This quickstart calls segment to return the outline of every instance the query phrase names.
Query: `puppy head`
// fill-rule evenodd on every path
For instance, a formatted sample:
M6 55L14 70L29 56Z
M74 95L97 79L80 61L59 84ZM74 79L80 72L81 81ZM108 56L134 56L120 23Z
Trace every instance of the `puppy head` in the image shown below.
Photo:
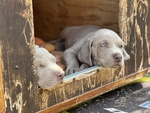
M91 36L93 37L89 37L89 38L84 45L88 44L87 45L89 46L84 46L82 48L84 47L84 51L86 47L87 49L87 53L88 53L85 58L84 55L85 54L87 54L82 52L82 54L77 56L82 56L82 58L80 57L79 60L83 61L82 59L84 59L85 64L86 63L90 65L90 66L95 65L101 65L105 67L114 67L123 66L124 64L124 60L128 60L130 57L127 53L124 48L124 44L120 37L114 32L112 30L106 29L100 29ZM80 51L79 54L81 54ZM80 50L82 51L82 49Z
M64 75L64 71L56 64L56 58L45 49L41 47L35 46L36 52L36 57L37 73L39 78L38 82L40 87L46 89L48 89L62 82L63 80Z

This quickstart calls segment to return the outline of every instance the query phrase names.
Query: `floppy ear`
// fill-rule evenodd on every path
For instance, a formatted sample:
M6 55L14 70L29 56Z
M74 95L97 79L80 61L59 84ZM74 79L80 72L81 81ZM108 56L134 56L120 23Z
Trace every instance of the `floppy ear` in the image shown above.
M79 61L82 61L80 62L85 63L89 65L90 66L92 66L91 53L91 47L93 39L94 38L89 38L85 41L84 45L83 45L78 53L78 57Z
M129 60L130 58L130 57L124 49L123 50L124 60Z
M48 63L46 62L44 58L42 58L36 57L36 66L39 67L46 67Z

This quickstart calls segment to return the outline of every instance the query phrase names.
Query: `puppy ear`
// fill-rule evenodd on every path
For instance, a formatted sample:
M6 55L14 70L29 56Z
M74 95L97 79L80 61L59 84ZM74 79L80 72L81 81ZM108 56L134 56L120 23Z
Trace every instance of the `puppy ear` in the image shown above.
M36 66L39 67L46 67L47 63L43 61L44 60L40 58L36 58Z
M129 60L130 58L130 57L124 49L123 50L124 60Z
M89 65L90 66L92 66L91 53L91 47L93 39L94 38L88 38L83 45L78 53L78 57L79 61L82 61L80 62L85 63Z

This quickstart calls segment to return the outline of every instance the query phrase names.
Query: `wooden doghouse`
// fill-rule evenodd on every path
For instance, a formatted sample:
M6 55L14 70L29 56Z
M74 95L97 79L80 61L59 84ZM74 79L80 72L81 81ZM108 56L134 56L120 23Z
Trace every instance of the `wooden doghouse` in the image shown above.
M40 112L55 113L65 109L67 109L77 104L92 98L119 87L128 83L145 75L150 65L150 0L32 0L1 0L0 3L0 113L6 112L7 113L31 113ZM118 33L127 45L126 50L130 55L131 59L126 62L125 67L118 69L110 69L97 67L93 67L71 76L66 76L64 83L49 91L45 91L41 94L39 93L35 64L34 35L41 37L47 41L58 38L61 29L67 26L78 25L86 25L88 24L93 24L112 29Z

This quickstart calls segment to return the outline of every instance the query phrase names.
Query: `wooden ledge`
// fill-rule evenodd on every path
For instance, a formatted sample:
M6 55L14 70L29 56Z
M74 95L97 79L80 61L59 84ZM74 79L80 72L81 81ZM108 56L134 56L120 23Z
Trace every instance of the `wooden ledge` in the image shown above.
M68 109L78 104L93 98L103 94L110 91L120 87L131 82L140 78L144 76L145 76L148 71L148 69L145 69L141 71L127 76L118 80L112 82L103 86L99 87L89 91L77 96L67 100L59 103L55 105L40 111L37 112L39 113L56 113L62 111L66 109Z

